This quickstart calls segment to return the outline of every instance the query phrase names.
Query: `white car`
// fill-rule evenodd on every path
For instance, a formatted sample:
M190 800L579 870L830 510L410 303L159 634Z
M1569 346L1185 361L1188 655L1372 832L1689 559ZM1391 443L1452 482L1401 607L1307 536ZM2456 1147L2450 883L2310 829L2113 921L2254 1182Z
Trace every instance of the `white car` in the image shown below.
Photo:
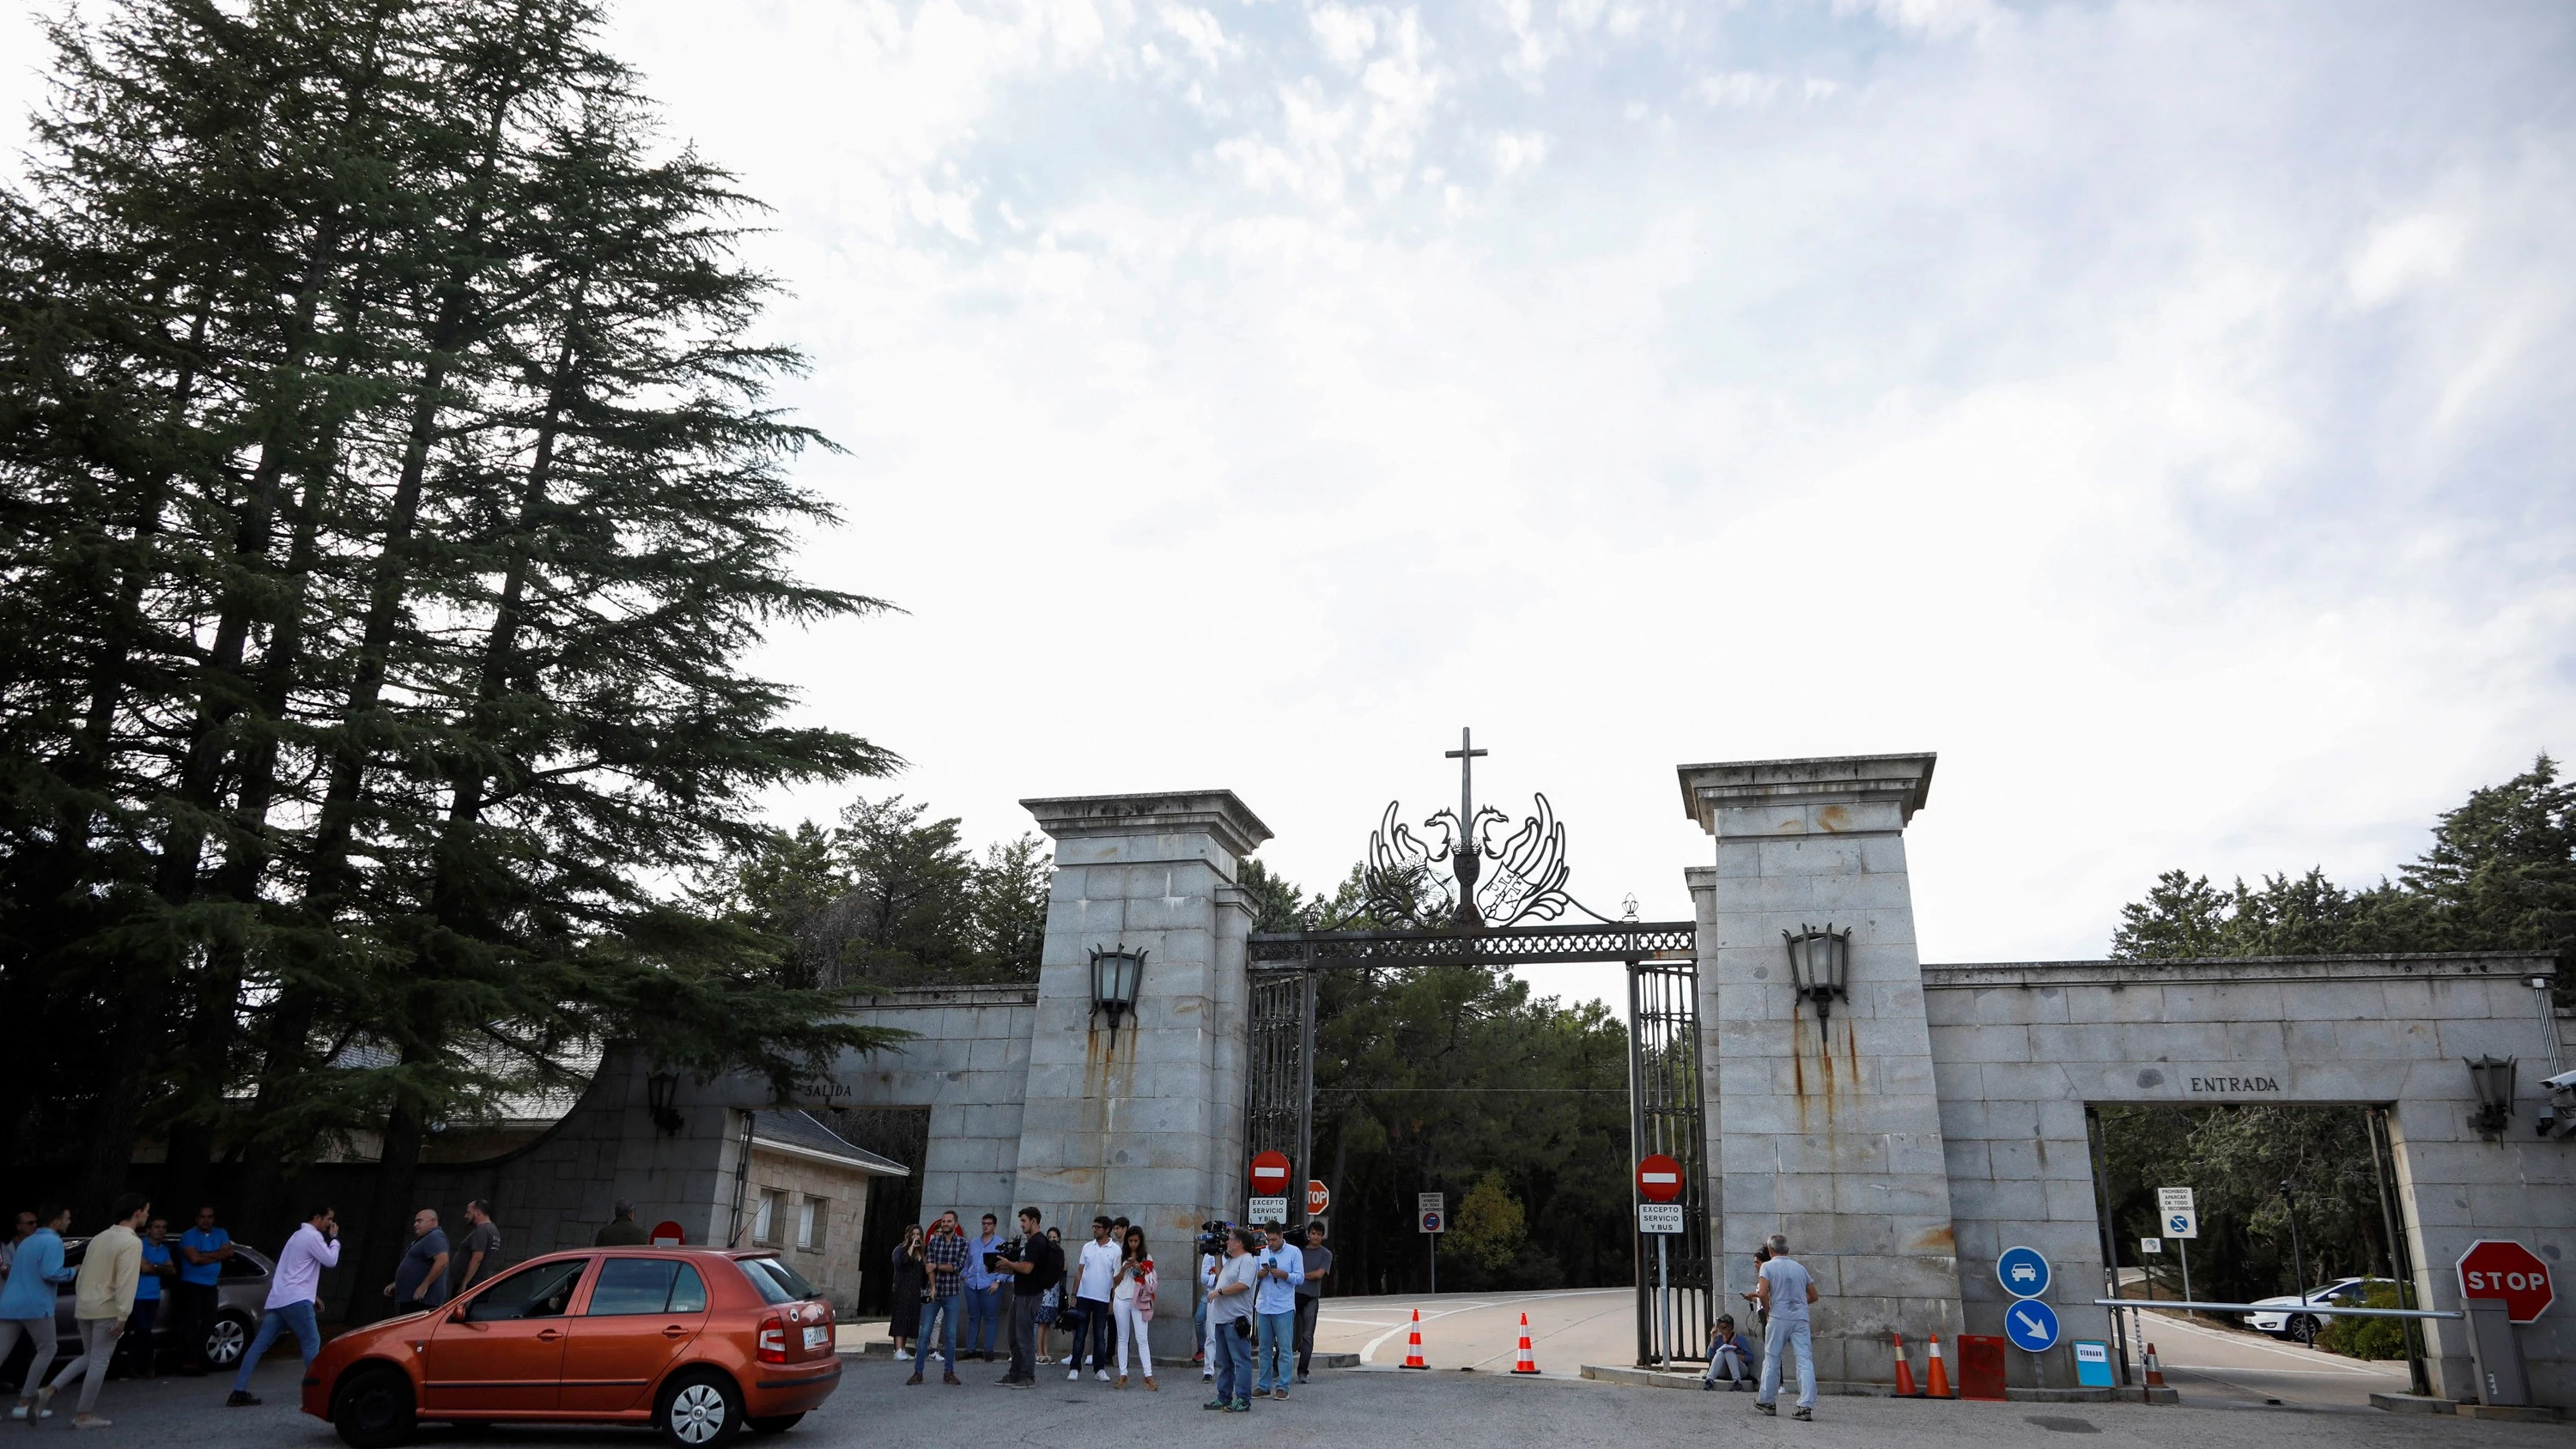
M2245 1316L2248 1326L2267 1334L2305 1344L2311 1343L2324 1326L2333 1321L2333 1314L2299 1310L2306 1308L2363 1305L2366 1289L2377 1284L2396 1288L2395 1280L2359 1277L2341 1278L2312 1289L2303 1295L2283 1295L2254 1300L2258 1310Z

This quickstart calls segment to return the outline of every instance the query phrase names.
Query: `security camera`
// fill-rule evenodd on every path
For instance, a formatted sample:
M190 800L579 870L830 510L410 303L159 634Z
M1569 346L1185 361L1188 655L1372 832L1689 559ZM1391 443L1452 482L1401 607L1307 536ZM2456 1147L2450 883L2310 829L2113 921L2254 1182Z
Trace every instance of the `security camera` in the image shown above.
M2544 1079L2541 1085L2553 1091L2566 1090L2576 1090L2576 1069Z

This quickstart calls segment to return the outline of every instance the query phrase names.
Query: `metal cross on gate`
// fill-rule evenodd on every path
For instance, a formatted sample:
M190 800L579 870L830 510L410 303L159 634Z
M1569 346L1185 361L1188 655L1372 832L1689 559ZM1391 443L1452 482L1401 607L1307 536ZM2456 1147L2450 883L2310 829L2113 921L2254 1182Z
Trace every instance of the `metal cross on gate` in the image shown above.
M1460 749L1444 753L1444 757L1460 759L1461 765L1461 802L1458 818L1459 832L1453 853L1452 865L1457 884L1459 923L1472 928L1479 927L1484 923L1476 905L1476 884L1481 871L1482 848L1472 796L1472 760L1490 752L1472 747L1470 727L1462 727Z

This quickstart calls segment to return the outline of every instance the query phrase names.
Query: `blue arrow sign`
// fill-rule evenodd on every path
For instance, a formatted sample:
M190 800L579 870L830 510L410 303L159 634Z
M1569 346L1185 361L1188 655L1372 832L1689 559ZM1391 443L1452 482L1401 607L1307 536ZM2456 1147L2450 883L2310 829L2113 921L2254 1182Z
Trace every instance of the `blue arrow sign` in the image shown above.
M2051 1268L2044 1256L2029 1247L2014 1246L2007 1249L2000 1255L1997 1265L1997 1277L2002 1286L2016 1298L2037 1298L2045 1293L2051 1281Z
M2057 1315L2047 1304L2033 1300L2011 1303L2006 1312L2006 1335L2015 1346L2029 1352L2042 1352L2054 1346L2061 1331Z

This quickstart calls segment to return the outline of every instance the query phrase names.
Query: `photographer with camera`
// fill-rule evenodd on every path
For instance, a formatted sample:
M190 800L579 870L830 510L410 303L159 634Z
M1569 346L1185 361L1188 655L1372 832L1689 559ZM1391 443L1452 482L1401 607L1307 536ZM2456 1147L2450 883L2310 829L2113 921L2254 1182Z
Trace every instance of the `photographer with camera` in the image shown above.
M1202 1363L1202 1379L1213 1382L1218 1364L1208 1305L1225 1255L1229 1226L1222 1220L1211 1220L1203 1224L1196 1244L1199 1264L1194 1320L1197 1352L1194 1356Z
M1226 1256L1210 1294L1208 1311L1211 1332L1210 1353L1217 1366L1216 1397L1202 1407L1211 1410L1249 1412L1252 1376L1252 1311L1254 1304L1257 1238L1251 1228L1235 1228L1226 1239Z
M1064 1259L1061 1248L1047 1238L1041 1230L1042 1215L1032 1206L1019 1213L1021 1237L995 1255L990 1270L1013 1277L1010 1329L1011 1358L1008 1373L998 1382L1005 1387L1028 1388L1035 1386L1037 1311L1040 1299L1064 1277Z

